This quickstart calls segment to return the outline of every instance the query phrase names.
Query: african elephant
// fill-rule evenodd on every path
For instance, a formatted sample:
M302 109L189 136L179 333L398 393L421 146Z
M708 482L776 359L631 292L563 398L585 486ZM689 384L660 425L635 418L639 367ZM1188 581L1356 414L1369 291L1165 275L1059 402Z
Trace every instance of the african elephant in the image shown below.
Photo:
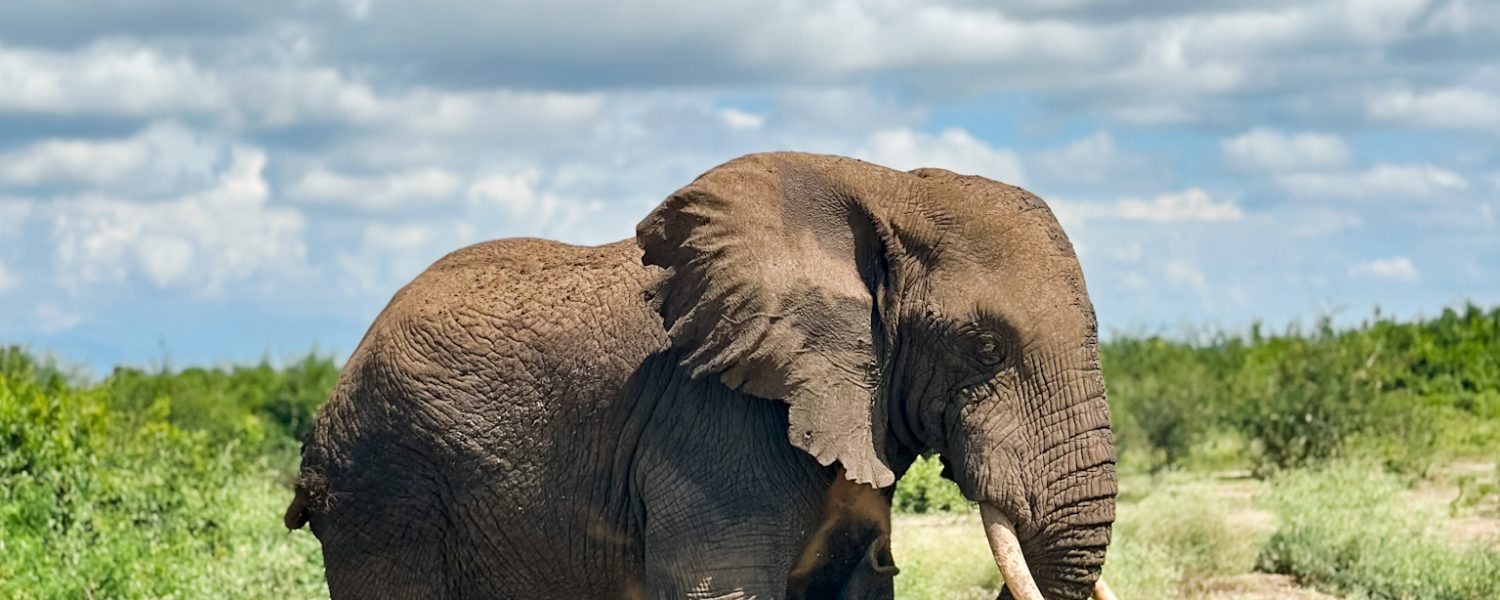
M879 598L893 595L889 508L893 485L920 453L938 451L966 497L978 503L1002 574L1021 597L1085 598L1099 575L1114 518L1115 456L1098 352L1095 317L1075 252L1046 203L1020 188L934 168L902 172L848 158L792 153L748 155L712 169L666 199L638 225L636 239L589 248L527 238L470 245L441 259L396 294L357 347L302 450L302 469L284 523L293 530L308 522L322 545L329 588L333 597L662 598Z

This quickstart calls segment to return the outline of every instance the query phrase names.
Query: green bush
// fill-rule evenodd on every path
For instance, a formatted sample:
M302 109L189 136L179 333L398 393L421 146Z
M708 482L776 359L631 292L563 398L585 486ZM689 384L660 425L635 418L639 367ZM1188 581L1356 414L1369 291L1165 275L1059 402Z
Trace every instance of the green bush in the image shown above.
M1310 332L1291 326L1284 333L1267 335L1257 325L1245 336L1220 334L1187 341L1125 335L1103 344L1101 351L1122 460L1141 462L1152 471L1184 465L1206 439L1228 433L1242 437L1252 450L1245 463L1261 473L1319 463L1338 457L1371 455L1397 471L1421 474L1441 455L1486 455L1500 449L1500 310L1468 306L1461 311L1448 309L1435 319L1403 324L1377 315L1360 327L1340 331L1324 318Z
M893 511L905 513L953 512L968 512L974 510L974 505L964 497L956 484L942 477L942 463L935 455L918 458L898 483L892 503Z
M338 379L339 368L330 357L310 354L283 368L276 368L266 360L257 365L222 368L189 368L178 371L164 369L150 371L129 367L117 367L100 386L109 398L111 409L124 415L140 414L164 398L170 399L170 410L165 419L181 428L205 432L222 439L240 434L248 417L271 431L270 441L301 440L310 430L313 417Z
M1350 596L1375 598L1473 599L1500 597L1500 548L1465 545L1440 538L1432 529L1441 516L1402 500L1403 481L1374 463L1337 463L1318 469L1287 472L1278 476L1266 504L1281 517L1281 525L1258 557L1259 569L1296 576L1301 582Z
M234 441L253 436L259 421L223 411L228 421L193 431L173 423L174 395L158 395L142 410L122 413L114 410L111 384L74 387L61 372L12 349L0 351L0 598L224 597L304 597L324 595L317 542L309 535L290 536L279 530L280 513L291 494L284 482L297 457L288 451L267 454Z

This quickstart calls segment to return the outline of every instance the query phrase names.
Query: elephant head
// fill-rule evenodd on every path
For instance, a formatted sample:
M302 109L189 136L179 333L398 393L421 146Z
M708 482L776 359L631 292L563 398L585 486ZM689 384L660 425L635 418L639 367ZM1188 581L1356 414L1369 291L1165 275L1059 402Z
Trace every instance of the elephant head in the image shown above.
M790 442L827 466L838 461L849 479L877 487L891 486L918 452L938 450L964 494L980 505L986 532L1010 591L1031 596L1038 588L1050 598L1087 597L1100 573L1114 515L1115 458L1097 345L1097 326L1077 257L1047 205L1026 191L987 179L928 168L905 173L851 159L817 155L776 153L747 156L713 169L671 196L637 227L645 263L666 269L651 295L685 367L753 395L787 402Z

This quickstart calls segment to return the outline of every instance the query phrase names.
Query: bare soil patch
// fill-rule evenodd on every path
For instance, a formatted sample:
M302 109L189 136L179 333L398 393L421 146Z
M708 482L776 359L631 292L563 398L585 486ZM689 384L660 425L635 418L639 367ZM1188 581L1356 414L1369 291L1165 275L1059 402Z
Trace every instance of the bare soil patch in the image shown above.
M1295 580L1291 576L1262 573L1261 572L1214 578L1204 583L1200 590L1202 598L1213 600L1323 600L1337 598L1314 590L1298 587Z
M1495 543L1500 544L1500 495L1488 495L1474 505L1454 508L1454 504L1460 495L1460 482L1466 479L1494 483L1496 476L1496 464L1477 460L1449 463L1433 470L1429 477L1419 482L1403 495L1408 501L1448 517L1435 524L1434 529L1448 539L1460 544Z

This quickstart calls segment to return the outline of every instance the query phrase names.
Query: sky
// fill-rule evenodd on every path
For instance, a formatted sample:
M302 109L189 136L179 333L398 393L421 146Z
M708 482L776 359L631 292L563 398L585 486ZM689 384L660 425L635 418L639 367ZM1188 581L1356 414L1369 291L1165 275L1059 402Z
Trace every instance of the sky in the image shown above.
M463 245L500 237L533 236L591 245L627 238L653 205L706 169L748 152L798 150L849 155L900 169L933 166L1018 184L1047 200L1077 247L1104 334L1238 329L1258 320L1276 328L1325 316L1356 323L1376 310L1402 318L1432 315L1455 303L1500 303L1500 2L1474 0L1250 0L790 1L513 1L265 0L253 3L186 0L0 2L0 344L20 344L99 371L115 364L218 364L351 351L391 294L434 260Z

